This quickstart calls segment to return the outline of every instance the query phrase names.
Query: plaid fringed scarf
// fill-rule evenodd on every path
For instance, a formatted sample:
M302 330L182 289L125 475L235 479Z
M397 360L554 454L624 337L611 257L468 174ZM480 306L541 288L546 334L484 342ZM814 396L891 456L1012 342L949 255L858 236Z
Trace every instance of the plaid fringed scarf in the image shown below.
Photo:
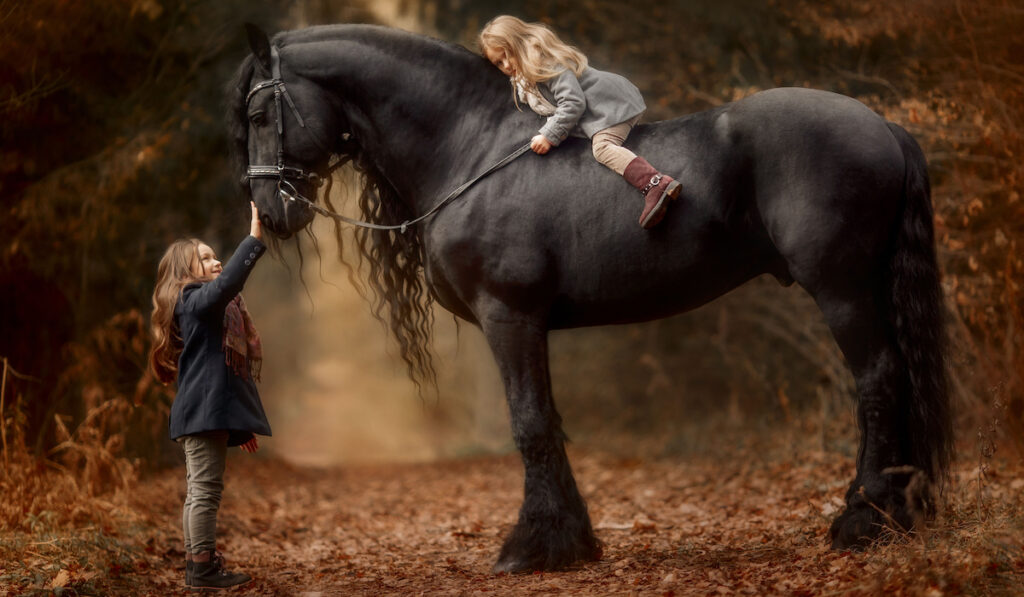
M239 293L230 303L225 310L224 323L223 348L227 365L239 377L251 376L254 380L259 381L262 358L262 349L259 335L246 308L244 301Z

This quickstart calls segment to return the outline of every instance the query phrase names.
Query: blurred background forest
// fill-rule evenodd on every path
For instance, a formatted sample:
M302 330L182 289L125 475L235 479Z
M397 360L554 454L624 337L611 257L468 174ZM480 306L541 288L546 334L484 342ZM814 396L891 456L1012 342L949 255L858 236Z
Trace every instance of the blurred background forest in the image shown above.
M223 120L223 87L247 51L241 24L251 20L269 31L333 22L378 22L436 36L475 49L475 34L488 19L501 12L548 23L587 54L594 66L626 75L643 91L650 121L695 112L776 86L806 86L849 94L914 133L929 159L951 347L950 359L962 459L990 458L993 451L1024 448L1024 316L1021 235L1024 230L1024 139L1024 5L1011 0L633 0L487 0L214 1L118 0L95 2L0 0L0 197L0 352L4 369L0 408L5 472L17 462L39 462L70 471L95 491L129 482L140 470L172 461L178 453L166 439L166 417L173 394L145 372L148 317L157 261L173 238L198 235L226 257L247 229L247 208L231 180ZM646 324L554 333L552 345L554 391L570 436L579 444L671 454L748 448L765 436L782 434L807 447L853 456L856 448L851 379L814 303L800 290L763 277L693 313ZM310 234L281 246L278 260L264 259L245 291L267 351L262 393L276 436L265 444L270 454L309 464L377 460L414 461L512 449L502 389L484 342L475 329L437 313L438 391L420 399L367 305L351 288L322 223L315 224L319 253ZM335 204L355 202L343 174Z

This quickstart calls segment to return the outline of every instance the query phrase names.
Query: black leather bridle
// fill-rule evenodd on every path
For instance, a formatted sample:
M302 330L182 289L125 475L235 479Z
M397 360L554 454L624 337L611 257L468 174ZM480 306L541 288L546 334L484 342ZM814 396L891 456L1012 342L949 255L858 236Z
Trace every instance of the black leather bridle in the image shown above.
M314 203L303 197L291 181L302 181L318 188L324 183L324 177L316 172L308 172L299 167L289 166L284 163L284 137L282 96L301 127L306 130L310 137L326 154L331 152L311 129L307 128L290 95L282 78L280 66L280 56L275 45L270 47L271 68L271 79L259 82L250 90L246 97L246 109L258 92L268 88L273 88L276 114L278 143L276 165L248 165L245 177L247 183L254 178L276 178L278 195L284 203L299 199L308 204Z

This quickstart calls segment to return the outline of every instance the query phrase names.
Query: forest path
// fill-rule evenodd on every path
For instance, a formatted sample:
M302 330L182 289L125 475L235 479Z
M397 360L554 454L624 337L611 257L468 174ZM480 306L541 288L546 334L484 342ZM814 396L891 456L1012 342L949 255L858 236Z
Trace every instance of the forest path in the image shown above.
M358 466L311 469L234 453L229 460L224 501L221 506L219 543L231 569L249 572L256 579L237 593L258 595L438 595L513 594L517 595L854 594L904 593L933 595L981 590L996 593L1020 584L1024 574L1024 553L1019 540L1001 539L982 525L950 532L938 531L861 554L832 552L825 545L827 529L853 472L849 459L818 453L768 463L755 456L730 462L670 459L636 460L574 450L570 453L599 538L606 544L602 559L563 572L507 576L490 574L503 538L515 520L521 496L522 474L517 454L426 464ZM173 468L141 483L130 499L132 509L145 514L144 557L150 560L131 574L132 593L185 594L179 524L184 471ZM977 542L1010 541L1003 549L979 553Z

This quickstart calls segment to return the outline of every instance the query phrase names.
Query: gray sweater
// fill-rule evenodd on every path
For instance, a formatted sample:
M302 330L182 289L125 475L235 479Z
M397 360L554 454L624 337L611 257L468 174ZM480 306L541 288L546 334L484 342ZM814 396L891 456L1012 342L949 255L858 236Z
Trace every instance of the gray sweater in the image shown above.
M553 144L558 145L570 135L590 138L597 132L626 121L645 112L646 106L638 89L629 81L620 75L587 67L579 78L568 68L549 80L538 83L538 89L547 101L555 107L553 112L539 131ZM530 106L543 115L547 115L535 107L533 101Z

